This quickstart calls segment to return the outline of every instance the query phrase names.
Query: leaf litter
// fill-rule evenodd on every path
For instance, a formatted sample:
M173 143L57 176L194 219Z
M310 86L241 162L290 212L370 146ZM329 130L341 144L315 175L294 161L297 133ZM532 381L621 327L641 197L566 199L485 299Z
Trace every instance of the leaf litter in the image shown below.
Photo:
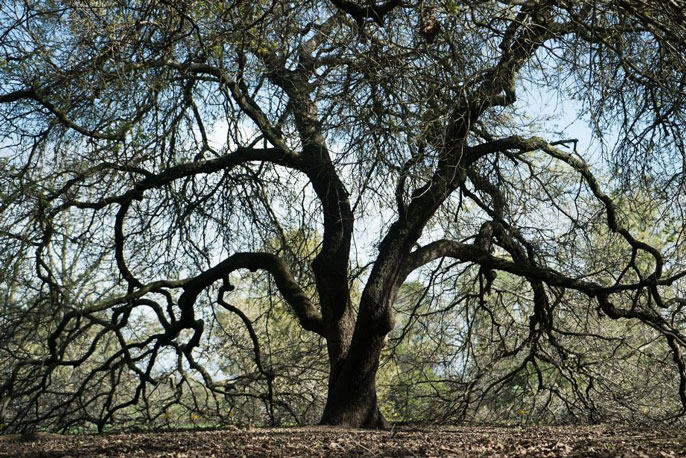
M377 431L324 427L240 429L205 431L159 432L96 435L66 436L41 434L29 439L13 436L0 436L0 457L59 457L66 458L89 457L157 457L161 458L220 457L436 457L654 457L666 458L686 456L686 430L665 428L645 429L602 425L597 426L541 427L502 427L468 426L424 427L415 428L397 427L389 431Z

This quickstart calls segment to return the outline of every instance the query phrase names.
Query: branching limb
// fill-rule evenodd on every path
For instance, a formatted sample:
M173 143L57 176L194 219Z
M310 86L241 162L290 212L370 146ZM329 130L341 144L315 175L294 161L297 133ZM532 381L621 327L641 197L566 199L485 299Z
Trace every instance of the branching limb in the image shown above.
M252 271L260 269L268 271L274 279L277 287L286 301L292 308L304 329L323 335L323 327L321 314L296 282L286 262L278 256L268 253L237 253L188 281L184 286L184 291L179 300L179 306L182 311L180 322L184 326L193 322L193 305L200 292L215 282L228 277L231 272L240 269L248 269Z
M514 150L521 152L541 151L565 163L581 174L595 197L602 202L606 210L608 226L612 231L621 235L634 250L642 250L647 252L655 259L655 268L652 276L657 279L661 278L664 261L659 251L653 247L637 239L625 228L618 223L616 207L611 198L603 192L600 185L586 163L580 159L555 147L540 137L525 138L518 136L511 136L469 148L472 155L481 156L501 151ZM652 292L657 303L662 306L662 302L656 292Z

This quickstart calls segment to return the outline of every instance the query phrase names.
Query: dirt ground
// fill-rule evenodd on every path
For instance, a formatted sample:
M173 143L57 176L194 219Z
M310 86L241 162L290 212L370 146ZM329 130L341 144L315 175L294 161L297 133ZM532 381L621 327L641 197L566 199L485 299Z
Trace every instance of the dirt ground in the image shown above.
M174 457L289 457L293 456L316 457L350 457L354 456L399 457L503 457L686 457L686 430L666 429L638 429L604 426L582 427L497 427L466 426L458 427L398 428L384 432L317 427L298 428L145 433L92 436L70 436L42 435L32 440L0 435L0 457Z

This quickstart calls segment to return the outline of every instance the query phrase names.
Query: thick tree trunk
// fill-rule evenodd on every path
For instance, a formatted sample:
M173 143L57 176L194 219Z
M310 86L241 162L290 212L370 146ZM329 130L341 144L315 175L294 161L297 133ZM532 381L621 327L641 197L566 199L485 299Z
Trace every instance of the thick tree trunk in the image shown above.
M326 425L337 425L377 429L384 429L389 426L379 410L375 380L376 372L378 368L380 348L382 344L379 344L379 350L360 355L352 359L358 360L353 363L350 359L353 355L349 355L338 375L330 384L327 402L321 422Z
M363 292L353 334L347 354L343 360L336 364L332 361L327 403L321 423L324 424L371 428L386 428L387 424L379 409L375 380L385 336L393 327L393 315L392 304L395 299L402 264L410 250L410 245L421 235L421 230L408 229L397 223L391 229L381 246L379 255Z
M389 426L379 409L374 385L370 387L364 387L365 393L357 392L353 398L349 395L353 392L348 389L330 395L327 404L323 417L320 424L325 425L347 426L359 428L378 429L387 429Z
M385 334L381 334L373 328L372 322L364 317L358 316L355 331L346 358L331 367L328 397L321 424L332 425L341 425L355 427L379 429L385 429L388 425L379 409L375 381ZM362 306L361 311L366 307Z

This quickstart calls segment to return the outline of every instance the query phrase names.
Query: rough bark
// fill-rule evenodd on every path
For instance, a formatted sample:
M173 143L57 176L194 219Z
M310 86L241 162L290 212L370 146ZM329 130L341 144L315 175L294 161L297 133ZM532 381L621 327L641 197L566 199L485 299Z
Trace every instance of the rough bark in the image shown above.
M343 364L338 367L332 374L327 402L321 422L326 425L341 425L377 429L387 429L388 424L379 409L375 380L379 364L380 354L384 344L384 336L374 332L369 327L370 320L361 320L358 317L355 336L365 336L354 338ZM357 333L360 327L366 328L367 333Z

